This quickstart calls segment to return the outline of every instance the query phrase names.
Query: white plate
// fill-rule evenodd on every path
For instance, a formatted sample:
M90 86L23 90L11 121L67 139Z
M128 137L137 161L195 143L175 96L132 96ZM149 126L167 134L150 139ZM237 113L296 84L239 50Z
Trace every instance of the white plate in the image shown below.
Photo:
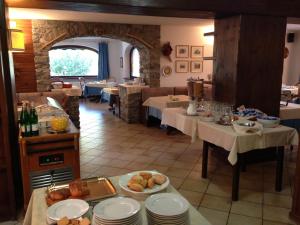
M95 206L93 211L95 216L105 220L121 220L129 218L136 215L140 210L141 207L139 202L133 199L124 197L118 197L114 198L111 198L103 201L99 203Z
M158 172L154 171L135 171L122 176L119 179L119 184L122 189L130 193L137 194L135 195L153 194L161 191L167 188L170 182L169 181L168 177ZM156 185L151 189L147 188L142 192L137 192L132 190L127 187L127 185L129 181L134 175L138 175L141 172L145 172L152 173L152 175L156 175L157 174L162 175L166 177L166 182L161 185Z
M55 220L55 221L59 220L64 217L66 217L69 219L73 219L78 218L85 214L89 209L89 206L87 202L79 199L67 199L69 200L64 200L56 203L51 206L47 209L47 215L51 220Z
M159 193L161 194L156 194L151 196L146 199L145 204L146 209L158 215L165 216L172 216L179 215L184 213L189 209L189 205L188 201L184 198L178 195L171 193Z

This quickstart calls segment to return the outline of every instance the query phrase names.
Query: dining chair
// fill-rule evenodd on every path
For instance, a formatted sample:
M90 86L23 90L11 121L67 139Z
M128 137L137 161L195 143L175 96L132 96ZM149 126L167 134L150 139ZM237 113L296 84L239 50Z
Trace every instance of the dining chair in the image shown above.
M292 99L292 92L289 90L282 90L281 93L281 102L287 102L284 104L280 104L283 106L287 106L288 104Z
M82 94L81 92L81 98L85 98L83 99L86 100L86 98L84 94L85 89L86 81L84 77L80 77L78 78L80 85L81 90Z

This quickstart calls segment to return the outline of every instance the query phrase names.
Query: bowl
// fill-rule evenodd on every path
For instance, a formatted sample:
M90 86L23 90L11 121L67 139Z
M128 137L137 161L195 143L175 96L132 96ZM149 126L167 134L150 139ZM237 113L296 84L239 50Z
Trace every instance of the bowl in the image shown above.
M263 116L261 117L257 117L257 121L263 125L263 127L268 128L272 128L277 127L280 123L280 118L272 116Z
M64 131L68 128L69 122L69 121L68 117L64 116L59 116L52 118L50 121L50 125L52 130L58 132Z

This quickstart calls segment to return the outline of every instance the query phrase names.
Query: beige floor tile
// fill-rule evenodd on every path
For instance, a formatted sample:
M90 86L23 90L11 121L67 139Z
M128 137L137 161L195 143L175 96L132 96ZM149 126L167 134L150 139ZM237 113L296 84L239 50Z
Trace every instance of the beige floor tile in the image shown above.
M247 201L255 203L262 204L263 200L263 192L257 192L245 189L240 189L239 194L239 200L243 201Z
M160 158L158 158L152 162L155 164L163 166L172 166L176 161L174 160L162 158L158 157Z
M262 206L263 205L254 203L242 201L236 201L232 203L232 206L230 212L236 214L247 216L255 217L260 218L262 218Z
M199 205L202 199L203 195L203 193L196 192L183 190L181 189L177 190L195 207L197 208Z
M184 190L199 192L204 193L207 189L209 182L208 180L202 179L196 180L190 179L186 179L183 184L181 188Z
M291 188L290 184L283 184L282 191L280 192L276 192L275 189L275 182L264 182L264 192L271 193L281 194L284 195L288 195L290 196L292 192L291 193Z
M264 193L264 204L279 207L286 208L290 209L292 205L292 197L290 196L275 194L268 193Z
M194 168L195 164L195 163L190 162L192 163L190 163L178 161L177 161L171 166L173 167L183 169L190 170Z
M174 188L179 189L182 185L184 181L184 179L175 177L168 176L169 180L170 178L170 183Z
M226 225L262 225L262 219L250 217L241 215L231 214L229 216L228 224Z
M132 162L125 166L124 168L129 169L133 171L144 170L146 170L149 164L147 163L143 163L135 162L136 161Z
M133 161L135 162L149 164L153 163L155 161L155 157L151 157L142 155L140 155Z
M120 168L124 168L132 162L130 161L124 160L114 159L112 160L110 160L109 165L113 167Z
M286 223L291 224L295 224L289 217L289 215L290 209L276 207L270 206L264 206L263 209L263 218L264 220L268 220L276 222Z
M263 225L290 225L286 223L274 222L266 220L263 220Z
M231 207L231 199L229 198L225 198L211 195L207 194L205 194L200 205L202 207L218 210L226 212L229 212Z
M132 161L134 160L139 156L137 155L126 153L120 153L120 155L116 158L118 159L127 160L128 161Z
M166 171L166 175L168 176L172 176L180 178L184 178L188 176L190 172L189 170L174 168L175 167L171 167ZM156 161L155 163L157 163Z
M241 188L254 191L258 192L262 192L263 190L263 181L261 180L256 180L258 181L253 180L249 180L244 178L241 178L240 181L240 188Z
M231 197L231 186L219 185L211 183L210 183L208 187L207 192L209 194L218 196L223 197Z
M165 173L168 169L169 167L162 166L154 164L151 164L147 166L147 170L155 170L161 173Z
M198 210L200 213L204 218L203 223L199 223L199 225L201 224L206 225L226 225L227 223L228 217L228 213L223 212L216 210L205 208L204 207L200 207Z

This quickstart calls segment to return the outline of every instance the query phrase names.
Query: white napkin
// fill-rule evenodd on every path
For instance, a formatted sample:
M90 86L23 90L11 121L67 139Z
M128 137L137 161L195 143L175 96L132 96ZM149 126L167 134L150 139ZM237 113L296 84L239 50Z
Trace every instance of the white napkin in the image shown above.
M239 123L244 122L252 122L254 121L242 120L238 120L233 122L233 127L236 132L241 134L245 134L254 133L260 136L262 136L263 128L262 124L255 122L255 125L252 127L243 126L239 125Z

